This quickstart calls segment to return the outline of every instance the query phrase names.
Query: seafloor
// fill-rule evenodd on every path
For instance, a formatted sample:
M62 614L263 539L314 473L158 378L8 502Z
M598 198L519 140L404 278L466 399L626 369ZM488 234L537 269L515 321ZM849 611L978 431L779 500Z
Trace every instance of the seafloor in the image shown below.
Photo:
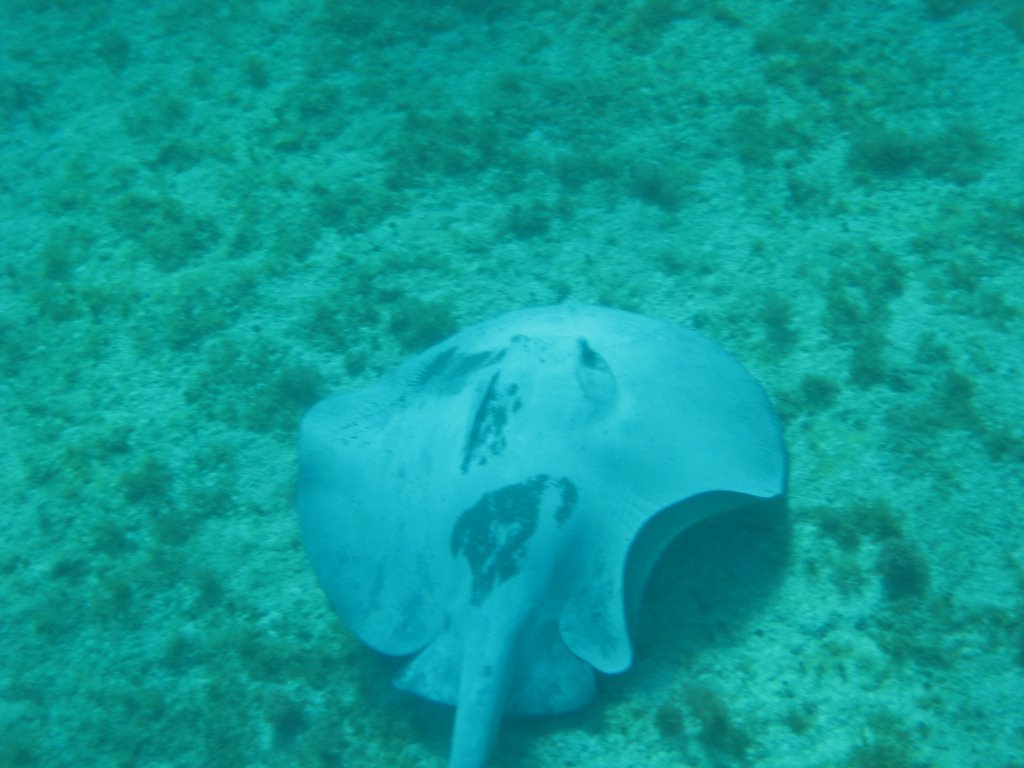
M631 309L699 329L731 350L763 382L782 414L791 462L788 510L713 520L682 538L656 573L636 626L636 663L626 675L602 679L596 703L575 715L506 722L493 767L1021 768L1024 759L1024 8L1018 0L568 0L142 1L2 0L0 29L0 766L323 766L437 768L445 763L451 712L391 690L396 664L365 649L330 612L302 552L293 511L297 420L320 395L367 383L454 330L513 308L571 300Z

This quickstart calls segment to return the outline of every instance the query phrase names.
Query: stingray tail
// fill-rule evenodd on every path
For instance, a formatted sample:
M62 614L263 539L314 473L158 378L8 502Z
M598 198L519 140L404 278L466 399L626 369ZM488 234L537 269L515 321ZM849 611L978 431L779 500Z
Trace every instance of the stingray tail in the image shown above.
M489 626L470 633L463 654L463 663L460 675L457 705L448 768L482 768L486 763L499 729L514 670L513 638L507 635L495 636Z

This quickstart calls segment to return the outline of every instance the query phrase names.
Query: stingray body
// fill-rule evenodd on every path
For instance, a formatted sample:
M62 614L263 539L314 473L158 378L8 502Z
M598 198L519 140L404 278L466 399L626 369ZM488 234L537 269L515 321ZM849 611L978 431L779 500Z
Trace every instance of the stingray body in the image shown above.
M666 322L616 310L578 305L561 305L513 312L472 327L418 355L376 384L321 401L302 422L297 502L302 537L318 579L335 611L364 642L385 654L415 654L396 683L399 687L457 707L449 767L479 768L485 764L503 713L543 714L571 710L591 700L595 669L609 674L625 670L632 662L627 619L662 548L688 526L715 512L776 497L784 492L785 459L778 419L762 388L737 361L705 337Z

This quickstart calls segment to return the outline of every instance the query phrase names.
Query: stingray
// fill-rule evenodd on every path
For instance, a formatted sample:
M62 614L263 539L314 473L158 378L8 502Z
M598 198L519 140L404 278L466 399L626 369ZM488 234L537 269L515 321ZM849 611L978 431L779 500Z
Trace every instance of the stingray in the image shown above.
M318 402L302 421L297 496L301 535L316 576L333 609L364 643L388 655L414 655L395 682L398 687L456 708L448 768L484 767L504 713L543 714L569 711L588 703L595 693L595 674L624 672L633 661L628 626L650 571L666 546L685 529L711 514L776 498L784 493L786 464L779 421L762 387L735 359L703 335L660 320L618 310L580 305L561 305L514 311L466 329L411 359L380 382Z

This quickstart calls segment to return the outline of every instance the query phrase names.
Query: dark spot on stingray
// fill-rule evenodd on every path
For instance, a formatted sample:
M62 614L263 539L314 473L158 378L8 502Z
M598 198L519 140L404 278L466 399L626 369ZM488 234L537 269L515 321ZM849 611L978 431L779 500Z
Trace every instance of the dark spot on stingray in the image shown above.
M486 351L467 354L459 353L458 348L452 347L436 355L424 365L416 379L416 383L439 393L459 392L471 376L478 371L500 361L505 356L505 350Z
M536 529L543 494L548 478L544 475L538 475L518 484L510 485L485 494L475 504L460 515L452 529L451 550L453 555L463 555L468 561L472 574L472 603L479 606L497 585L517 574L526 551L526 545Z
M463 554L469 562L472 574L472 601L475 606L481 604L495 587L516 574L526 553L526 544L535 532L542 512L554 503L554 518L560 526L572 515L578 500L578 490L570 479L565 477L553 479L546 475L536 475L521 483L510 485L485 494L471 507L460 515L453 527L450 546L453 555Z
M518 386L514 383L503 388L499 386L500 372L496 372L492 376L475 414L463 452L461 467L462 472L466 472L473 463L480 465L486 464L488 456L500 456L506 445L504 433L510 413L518 410L521 404L517 396Z
M419 374L416 380L417 383L423 385L427 384L434 378L442 373L450 364L453 358L457 353L457 348L449 348L438 354L428 361Z
M563 525L571 516L574 511L578 501L578 491L576 486L569 478L563 477L554 482L560 493L560 502L558 507L555 512L555 518L559 526Z
M519 388L518 384L512 383L506 387L505 392L510 404L508 410L512 413L519 411L522 406L522 399L518 397Z

